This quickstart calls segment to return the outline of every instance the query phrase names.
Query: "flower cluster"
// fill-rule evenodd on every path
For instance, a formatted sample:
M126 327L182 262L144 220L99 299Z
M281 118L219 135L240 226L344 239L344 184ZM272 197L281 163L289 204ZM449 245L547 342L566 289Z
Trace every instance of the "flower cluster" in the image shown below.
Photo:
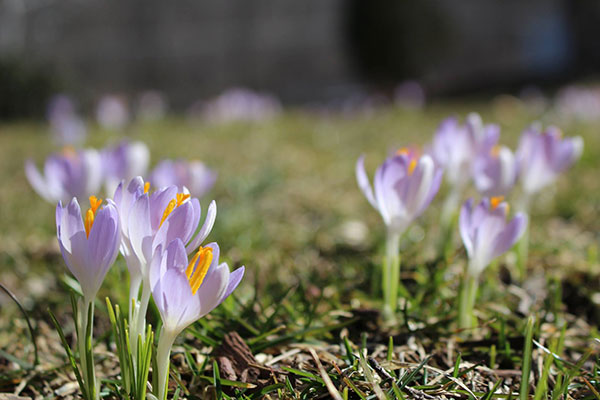
M478 114L470 114L462 125L456 118L448 118L441 123L423 156L413 149L403 148L387 158L375 173L374 190L370 185L364 166L364 156L359 157L356 167L358 185L371 205L380 213L387 230L387 245L383 272L384 314L391 318L397 306L399 271L399 243L401 235L414 220L424 212L438 191L443 173L449 188L449 193L441 212L440 219L445 238L444 247L451 246L457 211L470 182L484 199L475 207L473 199L467 199L462 207L458 221L460 233L470 261L465 272L466 280L472 283L463 285L465 293L461 297L461 325L468 326L472 319L470 314L475 301L476 281L483 270L497 257L509 250L526 232L528 206L532 197L550 184L582 154L583 142L580 137L563 138L559 129L551 126L544 131L536 124L524 131L515 154L507 146L499 145L500 127L492 124L485 125ZM507 223L509 207L503 198L510 195L518 182L522 192L517 214ZM526 249L521 249L520 254L526 254Z
M181 190L174 185L152 191L149 184L139 176L128 182L122 181L117 188L113 199L104 201L93 196L89 198L90 208L83 214L78 201L75 197L65 206L59 201L56 211L57 234L61 250L67 266L81 286L84 314L77 319L79 333L84 332L90 321L85 310L93 310L93 302L105 276L120 251L125 258L131 277L130 297L132 301L129 320L132 359L137 360L139 338L144 339L146 309L152 295L163 321L157 352L159 384L155 391L156 397L164 400L166 396L170 349L177 335L189 325L208 313L226 299L239 284L244 274L244 266L230 274L228 265L219 261L219 247L216 243L202 244L212 229L216 216L216 205L214 201L210 204L203 224L199 227L201 219L200 202L185 189ZM82 368L92 368L92 373L83 374L86 398L98 398L91 354L87 360L81 359ZM79 334L80 354L85 354L85 342L91 340L91 336Z
M163 160L152 171L148 172L150 157L149 149L143 142L125 140L115 145L110 145L99 151L92 149L76 149L68 146L60 153L53 154L46 159L42 173L38 170L32 160L27 160L25 164L26 175L33 189L43 198L54 205L59 201L66 203L74 197L81 199L98 194L104 185L105 196L112 196L120 181L129 181L137 176L148 176L154 187L161 188L174 185L181 191L185 186L195 197L202 197L211 189L216 180L216 173L200 161L170 160Z

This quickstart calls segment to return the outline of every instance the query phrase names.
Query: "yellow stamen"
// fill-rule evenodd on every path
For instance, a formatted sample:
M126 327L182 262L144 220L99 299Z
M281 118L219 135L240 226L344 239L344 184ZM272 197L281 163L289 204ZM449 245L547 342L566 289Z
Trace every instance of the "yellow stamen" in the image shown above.
M144 185L144 195L146 192L147 194L150 188L150 182L146 182Z
M500 153L501 147L498 145L494 145L496 146L493 146L490 152L490 153L494 158L498 158L498 157Z
M176 196L177 202L176 206L179 207L183 202L189 198L190 198L190 194L188 194L178 193Z
M186 275L189 281L190 287L194 296L200 287L205 277L212 262L213 257L212 248L206 247L200 247L198 251L190 262L186 270Z
M86 236L88 238L95 219L95 215L103 201L102 199L99 199L95 196L90 196L89 199L90 205L90 209L86 213L84 221L84 227L86 232Z
M504 196L499 196L497 197L491 197L490 201L491 205L491 210L495 210L503 201L504 200Z
M399 149L396 152L397 155L409 155L410 151L407 147L403 147Z
M68 158L75 158L77 154L77 153L74 147L69 145L70 146L64 146L62 150L62 155Z
M408 169L408 174L411 175L412 175L417 165L417 159L413 158L414 159L411 159Z
M189 198L190 198L190 194L188 194L178 193L177 195L176 193L176 198L171 200L168 204L162 216L159 226L159 228L175 208L179 207L182 204Z

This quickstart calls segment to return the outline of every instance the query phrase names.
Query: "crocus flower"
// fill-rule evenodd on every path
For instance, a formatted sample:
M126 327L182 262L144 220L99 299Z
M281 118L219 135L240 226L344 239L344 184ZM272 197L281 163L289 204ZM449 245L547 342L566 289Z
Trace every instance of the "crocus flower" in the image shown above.
M204 247L200 247L188 263L188 251L180 239L176 239L168 245L164 251L161 244L157 249L157 254L153 259L150 271L150 276L153 295L163 323L157 350L157 361L159 385L157 396L161 400L165 398L168 380L169 358L172 345L177 335L192 323L206 315L225 300L239 284L244 274L244 266L230 273L227 263L219 263L219 246L215 243L210 243Z
M65 208L59 201L56 211L57 236L62 255L68 268L80 284L83 296L83 303L79 301L76 320L80 362L85 390L88 399L99 399L97 382L94 368L93 353L85 343L92 343L92 330L87 330L88 325L93 326L93 306L96 295L109 269L116 259L120 243L120 226L118 212L113 202L109 200L107 205L101 208L102 200L91 195L90 200L90 207L82 220L81 210L76 198L72 199ZM92 320L88 321L90 315Z
M517 153L517 158L519 165L520 179L523 190L528 196L537 192L553 182L559 174L565 170L579 158L583 149L583 141L581 137L562 138L561 131L555 127L550 127L542 133L539 126L533 126L522 133Z
M25 166L25 173L33 189L44 199L54 204L60 201L66 203L74 197L85 198L99 191L102 180L101 158L97 151L90 149L77 151L67 147L62 154L54 154L47 158L44 165L43 176L31 160L27 160Z
M384 296L384 316L392 322L397 305L398 288L400 277L399 243L401 234L406 230L410 223L420 215L428 206L439 189L442 176L442 170L436 167L430 156L426 155L420 157L413 151L406 149L400 149L395 155L387 159L375 172L374 191L371 186L364 167L364 156L360 157L356 165L356 172L358 184L369 202L381 215L387 228L386 256L382 276L382 285Z
M47 114L47 118L49 122L53 139L60 145L76 145L80 144L85 140L87 133L85 122L76 114L75 106L71 98L63 94L53 96L48 105Z
M73 198L67 206L63 207L60 201L57 207L56 212L57 235L62 254L68 268L80 284L85 299L89 300L94 298L108 270L114 262L118 253L120 242L120 224L117 210L113 202L109 199L107 205L100 208L102 200L91 195L90 200L90 208L82 219L81 210L76 198Z
M143 142L137 141L131 142L124 140L117 145L108 147L103 150L102 154L104 169L104 174L106 193L114 193L117 186L122 180L129 181L137 176L145 176L148 166L150 157L150 153L147 146Z
M501 197L483 198L483 200L475 207L473 199L467 200L462 207L459 219L460 233L469 258L469 261L461 287L461 291L459 299L459 320L461 328L471 328L473 324L473 313L477 292L479 275L494 259L509 250L525 232L528 220L526 214L517 213L510 221L506 221L510 206Z
M374 181L374 192L371 186L364 167L364 156L360 157L356 165L356 172L358 185L369 202L381 215L389 230L398 233L403 233L410 223L419 216L428 206L439 189L442 175L442 169L436 167L431 157L427 155L419 157L414 153L402 148L393 156L387 159L376 171Z
M220 95L203 106L202 114L207 120L215 122L248 121L256 121L271 118L281 111L281 104L277 98L269 94L261 93L242 88L233 88L224 92Z
M460 233L470 261L468 270L468 274L476 277L490 264L492 260L509 250L517 241L523 233L527 225L527 216L522 213L518 213L508 222L507 217L509 210L509 204L503 201L503 197L493 197L489 199L485 198L475 207L473 199L467 200L462 207L459 220Z
M129 217L131 209L136 199L144 193L148 192L150 185L147 181L146 184L139 175L128 183L124 181L120 183L115 191L113 199L120 218L121 238L120 252L124 256L130 276L130 299L137 299L138 294L142 279L142 267L141 262L133 250L129 234Z
M480 193L485 196L505 196L510 192L516 182L518 169L516 159L511 150L505 146L500 146L496 145L489 151L480 152L477 156L473 164L473 178L475 186Z
M431 147L430 152L436 164L444 168L446 177L449 183L453 186L466 184L469 180L472 163L478 153L488 151L496 144L499 136L499 126L490 124L484 126L480 117L478 114L472 113L467 118L464 125L460 125L456 118L449 118L443 121L435 134Z
M199 198L205 195L212 187L216 180L217 174L200 161L170 160L162 160L154 169L150 175L149 179L154 187L161 188L174 185L182 192L184 187L188 189L191 195Z
M135 179L135 183L130 183L127 198L123 195L123 218L127 218L127 235L131 248L125 248L126 252L132 250L130 257L136 256L137 260L128 265L131 271L139 267L139 273L131 272L132 284L137 283L136 278L141 275L142 285L141 299L137 302L135 311L130 311L132 339L144 334L146 312L151 292L148 269L158 247L164 248L173 240L178 239L186 244L189 253L195 250L209 234L215 221L216 215L216 204L213 200L209 206L203 226L198 230L201 217L201 211L200 204L197 198L192 198L186 190L179 192L176 186L171 186L149 193L149 185L145 184L141 190L141 179ZM137 293L132 285L131 291L132 295ZM136 348L134 343L131 348ZM195 231L199 232L194 236Z
M216 217L216 204L213 200L209 206L205 221L197 235L193 236L198 228L201 217L201 207L198 199L185 192L178 192L177 186L170 186L165 188L157 190L151 194L147 192L140 194L135 201L129 213L129 237L134 251L143 264L149 265L155 250L160 245L165 246L177 237L186 244L190 253L201 244L211 231Z
M119 130L123 129L130 119L128 105L123 97L116 95L105 95L98 103L96 111L96 117L98 122L102 128L110 130Z

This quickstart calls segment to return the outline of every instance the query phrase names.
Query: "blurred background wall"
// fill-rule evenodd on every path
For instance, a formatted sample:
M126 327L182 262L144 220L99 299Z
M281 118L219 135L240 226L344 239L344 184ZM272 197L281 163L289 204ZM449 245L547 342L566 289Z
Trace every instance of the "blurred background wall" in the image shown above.
M405 79L418 79L432 96L491 89L504 90L524 84L549 84L596 73L600 66L600 2L596 0L425 0L417 1L379 0L181 0L174 2L155 0L0 0L0 116L39 113L50 93L67 90L89 104L106 92L117 92L132 95L148 88L163 91L175 109L183 109L193 101L215 95L231 86L242 86L274 93L287 103L301 103L339 98L360 90L389 90Z

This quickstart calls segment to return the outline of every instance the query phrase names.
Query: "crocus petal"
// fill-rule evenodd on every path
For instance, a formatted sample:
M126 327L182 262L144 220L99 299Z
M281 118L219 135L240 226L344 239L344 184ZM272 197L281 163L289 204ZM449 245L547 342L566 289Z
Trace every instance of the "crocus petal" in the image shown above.
M469 257L472 257L473 251L473 244L471 236L472 224L472 220L471 216L473 208L473 204L474 200L470 198L462 205L459 218L459 228L461 237L464 245Z
M108 270L113 264L117 256L120 242L120 236L119 217L115 206L111 202L97 212L88 240L88 261L90 276L93 281L89 283L97 292Z
M517 213L504 229L500 235L498 235L493 246L492 257L495 258L509 250L520 238L526 229L528 221L527 215L521 213Z
M169 216L167 217L159 228L154 237L153 244L153 248L162 243L165 245L169 243L174 239L179 238L183 241L188 241L198 224L194 217L194 209L192 203L188 201L173 210Z
M151 259L152 251L152 228L150 224L150 209L149 198L147 194L144 194L137 199L133 205L130 211L128 224L129 236L132 248L137 257L144 263L148 263Z
M210 204L208 208L204 223L197 235L192 240L187 247L188 254L194 251L206 238L210 233L214 225L216 219L217 211L216 203L213 199Z
M25 170L26 176L29 182L34 190L38 195L46 200L51 202L59 200L56 195L56 193L49 193L49 189L44 179L38 170L32 160L27 160L25 164Z
M356 164L356 174L357 180L359 187L367 199L370 204L376 209L378 209L378 205L376 200L368 177L365 168L364 164L364 160L365 156L361 155L358 160Z
M241 267L232 272L229 277L229 281L228 286L220 302L224 301L237 287L241 281L244 275L245 271L245 267L241 265Z

